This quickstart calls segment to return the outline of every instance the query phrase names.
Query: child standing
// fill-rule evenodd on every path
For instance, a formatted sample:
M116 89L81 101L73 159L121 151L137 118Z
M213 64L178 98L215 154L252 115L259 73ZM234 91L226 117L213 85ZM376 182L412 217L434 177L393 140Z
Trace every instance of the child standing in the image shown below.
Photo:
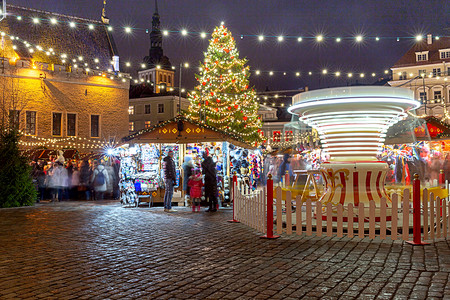
M190 176L189 178L188 185L190 188L190 197L192 200L192 210L193 212L198 211L200 211L200 203L202 195L202 189L203 185L202 178L199 168L194 170L194 175Z

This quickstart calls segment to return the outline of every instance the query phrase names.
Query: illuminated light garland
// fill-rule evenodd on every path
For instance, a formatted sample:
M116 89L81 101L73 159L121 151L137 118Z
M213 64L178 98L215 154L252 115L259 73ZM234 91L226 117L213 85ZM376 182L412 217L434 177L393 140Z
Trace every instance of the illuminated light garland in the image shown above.
M262 42L268 39L273 39L282 42L286 40L292 40L300 43L304 40L314 40L321 43L327 40L332 40L339 43L344 40L359 43L371 40L376 41L385 40L385 39L394 41L407 40L412 40L420 42L425 38L424 34L418 34L411 36L396 35L392 36L364 36L360 34L356 35L342 35L338 37L329 37L319 34L314 36L300 35L272 35L254 34L240 33L236 35L241 37L241 39L252 38L260 42ZM36 25L39 25L45 22L49 23L53 26L59 23L64 24L75 29L78 28L86 28L89 30L93 30L93 24L84 22L64 21L58 20L54 18L49 18L51 19L33 17L29 19ZM180 34L185 37L192 36L203 39L212 34L204 31L191 31L184 28L182 29L174 29L164 28L162 31L164 37L170 36L172 34ZM114 28L118 28L124 31L125 33L130 34L134 31L138 31L147 33L152 31L148 28L125 26L111 26L107 26L109 31L114 31ZM14 16L19 21L24 20L24 17L16 14L8 14L8 16ZM442 37L448 37L445 35L436 35L433 39L438 40ZM98 22L97 25L104 25Z
M110 79L120 79L123 83L123 79L133 79L128 73L114 72L110 69L106 71L101 71L97 65L96 71L90 69L88 64L84 62L84 68L79 68L78 64L75 64L75 62L84 60L83 56L76 56L75 54L73 58L68 57L66 53L57 54L52 48L48 48L48 51L46 51L40 46L31 44L25 40L17 36L15 36L1 32L1 36L5 36L10 38L12 42L16 41L21 42L28 48L30 53L34 53L36 48L37 51L45 52L49 56L54 56L61 60L61 64L68 67L72 67L83 70L89 76L100 76L104 77L103 74L108 73L108 76L110 76ZM34 65L30 66L36 70L35 63L41 63L38 61L33 61ZM67 64L68 60L74 62L74 64ZM18 48L13 44L13 51ZM94 59L94 62L97 63L100 61L98 59ZM29 48L33 46L35 48Z

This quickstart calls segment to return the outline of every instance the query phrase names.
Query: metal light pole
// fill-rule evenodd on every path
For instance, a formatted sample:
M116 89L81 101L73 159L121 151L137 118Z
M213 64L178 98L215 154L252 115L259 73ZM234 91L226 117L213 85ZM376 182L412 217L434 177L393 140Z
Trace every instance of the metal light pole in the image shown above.
M426 105L427 103L428 95L426 91L425 82L425 74L423 74L422 79L423 79L423 83L424 97L424 112L426 116L427 113L427 109Z
M182 63L180 63L179 76L179 104L178 113L180 116L181 112L181 88L182 72Z

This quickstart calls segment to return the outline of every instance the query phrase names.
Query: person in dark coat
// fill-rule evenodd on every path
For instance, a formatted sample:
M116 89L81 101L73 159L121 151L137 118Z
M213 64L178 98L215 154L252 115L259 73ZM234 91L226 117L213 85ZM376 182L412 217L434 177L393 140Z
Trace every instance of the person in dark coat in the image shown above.
M288 182L292 182L293 173L290 166L290 155L288 154L284 154L283 161L280 165L280 175L279 173L280 178L280 182L284 182L285 180L286 171L288 171L289 177L290 177L290 181Z
M201 163L202 169L202 173L204 174L205 188L205 198L209 200L209 208L206 212L213 212L217 211L217 196L216 198L217 190L217 182L216 169L216 165L212 159L205 150L203 154L204 161Z
M80 173L80 178L79 182L80 186L80 190L85 192L86 198L86 200L90 200L91 196L91 186L90 182L91 182L92 171L89 165L88 161L84 160L81 164Z
M164 162L163 166L164 174L165 187L164 204L164 211L167 212L173 212L172 205L171 201L172 201L174 191L174 187L176 182L176 174L175 163L173 159L174 153L171 149L163 160Z

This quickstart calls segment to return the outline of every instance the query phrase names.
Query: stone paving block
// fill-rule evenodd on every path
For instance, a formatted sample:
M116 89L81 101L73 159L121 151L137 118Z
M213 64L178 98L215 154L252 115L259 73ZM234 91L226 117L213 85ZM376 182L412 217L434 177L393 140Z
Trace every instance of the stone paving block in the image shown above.
M0 299L11 299L183 299L378 299L441 299L449 298L450 251L448 242L440 241L424 248L413 248L402 241L306 236L286 236L270 241L259 239L259 235L244 225L227 223L232 212L223 210L213 214L193 214L182 208L175 214L164 214L160 208L123 209L117 202L80 202L69 201L24 208L0 209Z

